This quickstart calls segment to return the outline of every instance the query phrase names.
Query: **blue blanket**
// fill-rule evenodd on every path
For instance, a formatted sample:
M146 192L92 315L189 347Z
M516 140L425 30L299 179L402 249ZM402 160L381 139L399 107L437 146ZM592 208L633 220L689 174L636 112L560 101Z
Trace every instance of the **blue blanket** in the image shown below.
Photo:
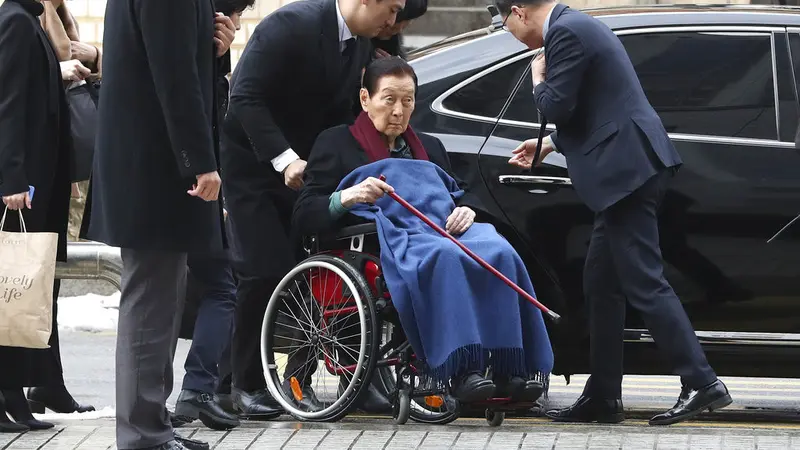
M528 377L549 374L553 366L553 354L541 312L455 245L387 195L377 201L375 205L358 204L349 211L353 214L376 222L381 250L381 264L387 286L409 342L430 375L442 382L467 371L482 370L491 365L495 373ZM341 181L338 191L353 186L371 176L376 178L384 174L397 193L442 228L463 192L448 174L431 162L405 159L385 159L357 168ZM526 291L535 296L525 265L514 249L490 224L476 223L457 239Z

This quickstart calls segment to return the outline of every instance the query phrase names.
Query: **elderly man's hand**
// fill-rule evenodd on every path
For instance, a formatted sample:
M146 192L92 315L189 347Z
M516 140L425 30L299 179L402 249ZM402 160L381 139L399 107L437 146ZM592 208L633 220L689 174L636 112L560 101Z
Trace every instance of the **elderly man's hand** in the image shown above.
M474 222L476 214L473 210L468 207L463 206L455 208L451 214L447 219L446 224L446 231L452 235L460 235L467 231Z
M374 204L379 199L387 192L394 192L394 188L385 182L373 177L370 177L358 184L342 191L340 199L342 204L345 208L349 208L358 203Z
M236 28L232 20L228 17L218 12L215 18L215 33L214 38L217 48L217 57L223 56L230 48L235 37Z
M542 52L534 59L532 69L532 81L534 87L546 79L546 63L545 59L544 52Z
M297 159L287 166L283 173L286 186L294 190L298 190L302 188L304 183L303 179L303 175L307 162L301 159Z

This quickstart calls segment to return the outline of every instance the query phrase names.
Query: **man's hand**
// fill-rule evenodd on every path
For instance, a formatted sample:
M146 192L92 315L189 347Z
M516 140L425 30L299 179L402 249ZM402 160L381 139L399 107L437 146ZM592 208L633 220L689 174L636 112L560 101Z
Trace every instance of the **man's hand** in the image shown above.
M31 201L28 191L21 193L2 197L3 202L9 209L14 210L19 210L25 208L32 209Z
M297 191L297 190L301 189L304 183L303 179L303 175L307 162L301 159L297 159L287 166L283 173L284 177L285 185L290 188Z
M79 81L83 80L91 74L91 70L87 68L77 59L71 60L59 63L61 68L62 80L67 81Z
M74 41L70 41L71 53L71 58L76 59L84 63L89 64L93 62L97 59L99 50L93 46L82 42Z
M538 139L529 139L520 144L512 153L515 155L507 161L511 164L525 169L530 169L532 165ZM551 137L547 136L543 140L540 156L538 161L535 162L535 166L539 166L546 156L554 150Z
M545 59L544 52L542 52L534 59L532 69L533 87L546 80L546 63Z
M192 190L187 191L188 194L192 196L198 197L206 201L217 201L221 184L221 180L217 171L206 173L197 176L197 184L194 185Z
M216 13L215 22L215 31L214 40L217 47L217 57L223 56L229 49L235 37L236 29L231 19L228 17L220 13Z
M356 185L346 189L341 192L341 203L345 208L349 208L358 203L374 204L379 199L383 197L385 193L394 192L394 188L385 182L373 177L370 177Z
M474 222L476 214L472 209L463 206L455 208L446 221L446 231L452 235L460 235L467 231Z

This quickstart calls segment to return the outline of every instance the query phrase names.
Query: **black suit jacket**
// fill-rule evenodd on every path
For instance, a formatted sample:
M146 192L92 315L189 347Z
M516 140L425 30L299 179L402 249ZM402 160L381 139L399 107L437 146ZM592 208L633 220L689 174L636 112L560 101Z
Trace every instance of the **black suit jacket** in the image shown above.
M233 266L240 272L253 275L281 277L295 265L301 248L290 224L296 193L285 186L283 176L274 170L270 161L291 147L305 161L318 134L330 126L353 122L353 94L356 90L371 46L368 38L356 38L349 63L345 64L339 45L339 33L335 0L305 0L291 3L277 10L262 20L255 30L238 62L231 81L231 95L222 135L221 159Z
M337 220L333 219L329 212L330 195L335 191L342 179L355 169L370 163L369 157L351 133L348 126L342 125L327 130L320 134L313 149L304 174L305 184L295 205L293 217L293 226L304 235L309 235L332 231L341 227L357 223L363 223L363 220L348 214ZM479 200L453 172L445 147L438 138L424 133L416 133L428 155L429 160L441 168L454 178L459 186L465 193L457 202L457 206L468 206L480 214L485 213L485 209Z
M339 31L334 0L309 0L288 4L265 18L256 28L240 58L231 81L231 97L224 128L226 146L236 146L251 151L259 162L268 163L290 147L303 159L307 159L317 135L325 129L338 124L352 122L352 93L359 88L361 71L366 64L371 46L369 38L357 37L350 64L345 66L339 47Z
M29 191L29 185L34 186L33 209L23 211L27 228L31 232L54 232L59 234L58 260L66 258L66 238L70 190L69 164L72 145L68 107L57 57L36 16L41 13L41 5L31 0L6 0L0 7L0 197ZM18 231L17 215L9 212L5 231ZM0 202L0 216L5 208Z
M553 136L554 143L566 157L570 176L577 193L592 210L601 211L628 195L665 167L679 167L683 162L673 146L659 117L649 103L626 51L617 37L607 26L593 17L559 4L553 10L548 32L545 37L546 81L537 85L534 93L537 107L550 123L556 123L557 131Z
M221 202L208 202L188 194L198 175L218 170L218 147L216 139L216 64L214 40L214 9L212 0L114 0L107 3L104 36L103 93L100 97L98 131L88 207L89 213L88 238L115 246L147 250L187 252L219 251L224 247Z

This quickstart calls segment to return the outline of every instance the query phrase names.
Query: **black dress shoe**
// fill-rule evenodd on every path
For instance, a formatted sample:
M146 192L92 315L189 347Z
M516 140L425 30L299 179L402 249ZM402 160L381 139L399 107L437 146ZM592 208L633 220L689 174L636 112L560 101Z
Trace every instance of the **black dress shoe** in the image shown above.
M209 450L210 448L209 444L205 442L191 439L183 437L179 435L173 431L173 435L175 442L181 446L180 448L183 448L191 450Z
M494 396L496 388L495 384L481 375L480 373L474 372L455 377L451 382L453 396L463 403L472 403L486 400Z
M254 392L247 392L234 388L232 396L234 407L237 411L240 417L250 420L270 420L276 418L285 412L283 409L265 388Z
M76 402L64 385L58 386L34 387L27 390L27 397L30 410L34 413L41 414L45 413L45 409L49 409L55 413L66 414L77 412L82 413L96 410L92 405L82 405Z
M621 399L608 400L604 399L597 399L583 395L581 395L575 403L569 407L563 409L546 411L545 415L553 420L561 422L578 422L589 423L593 422L604 423L621 423L624 419L624 412Z
M177 415L173 412L169 412L170 420L172 428L179 428L188 424L194 422L195 418L185 416Z
M30 410L24 395L22 388L11 390L1 390L5 405L5 410L12 419L19 424L23 424L31 430L43 430L53 428L55 424L48 422L40 421L34 418Z
M220 406L215 395L207 393L188 390L182 390L176 403L175 412L175 416L184 416L194 419L198 419L207 427L219 431L225 431L236 427L240 425L238 417L227 412Z
M544 390L542 382L534 380L526 380L521 377L496 376L493 380L497 388L494 396L497 398L510 398L512 402L535 402L542 394Z
M383 389L375 383L382 383L378 380L379 374L374 374L371 382L362 392L360 398L356 400L355 407L360 411L369 414L387 414L391 412L393 408L393 404L389 399L389 394ZM344 392L347 385L344 379L340 378L338 393L340 397Z
M707 410L712 411L726 407L732 403L732 399L725 385L719 380L699 389L692 389L684 386L677 402L673 408L650 419L649 425L668 425L680 422L691 418Z
M23 424L14 422L10 420L6 414L3 408L0 412L0 433L21 433L31 430L28 426Z

